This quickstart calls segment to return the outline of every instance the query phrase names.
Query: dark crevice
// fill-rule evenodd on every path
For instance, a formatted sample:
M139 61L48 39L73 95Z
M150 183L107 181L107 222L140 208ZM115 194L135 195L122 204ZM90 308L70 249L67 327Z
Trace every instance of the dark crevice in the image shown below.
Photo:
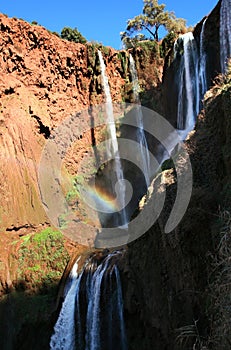
M9 95L15 93L15 92L14 88L10 87L11 88L5 89L4 93L7 95Z
M44 136L47 140L50 136L51 132L50 133L50 129L49 127L44 125L41 121L40 117L39 117L35 115L31 115L32 117L32 118L36 119L36 120L38 123L39 129L39 133L44 135ZM32 113L29 110L30 114Z
M7 228L6 229L7 232L18 231L25 228L34 228L34 227L33 225L25 224L26 225L16 226L15 226Z

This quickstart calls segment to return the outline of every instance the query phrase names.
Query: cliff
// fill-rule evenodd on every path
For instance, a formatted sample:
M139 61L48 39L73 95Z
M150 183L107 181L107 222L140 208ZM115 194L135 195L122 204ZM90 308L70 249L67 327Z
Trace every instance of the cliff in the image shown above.
M8 334L7 339L1 336L0 347L4 349L11 349L17 346L27 349L32 346L32 339L35 348L47 347L54 320L51 316L53 309L57 287L65 266L71 255L85 251L89 247L83 247L61 235L50 223L41 201L38 184L38 169L42 151L47 140L58 125L67 118L91 106L102 103L104 99L97 49L101 50L106 65L113 102L132 101L132 87L129 69L129 54L124 51L119 52L111 48L92 43L85 45L65 41L38 25L32 25L22 20L12 19L0 13L0 107L0 173L1 177L0 194L0 286L1 303L0 310L2 322L0 329L1 334ZM163 60L155 61L140 49L137 53L136 60L143 78L143 90L158 89L157 102L161 93L159 86L162 74ZM90 128L81 138L78 143L77 156L70 156L69 163L70 172L74 171L77 162L81 160L87 147L92 146L92 136ZM154 72L152 81L145 82L151 68ZM25 311L28 317L22 316ZM39 332L35 332L42 325ZM144 62L148 63L146 68ZM95 134L97 140L97 129Z
M99 65L97 54L98 46L93 44L84 45L67 42L50 33L44 28L40 26L33 26L21 20L10 19L1 14L0 19L1 40L0 44L1 80L0 85L1 107L1 164L1 173L2 183L0 191L1 205L1 229L10 231L19 230L29 226L46 225L48 221L43 210L38 194L37 179L37 167L42 148L46 140L57 125L66 118L93 104L98 104L102 102L103 98ZM124 52L119 53L110 48L102 48L107 70L113 102L121 102L131 90L131 83L129 86L128 55ZM157 84L161 76L161 70L152 83ZM145 69L143 65L143 73L145 78ZM163 65L161 60L157 66ZM17 203L24 203L23 207Z
M167 190L165 206L157 223L142 237L128 246L128 253L124 271L125 316L127 317L129 349L149 349L153 348L162 349L196 348L201 349L228 349L230 341L230 334L229 330L230 314L227 308L230 291L230 278L228 277L230 268L230 187L231 183L230 166L231 144L230 140L231 126L230 121L231 79L230 68L225 78L222 74L216 78L216 83L206 94L204 100L204 108L199 115L195 128L189 135L185 143L190 156L193 173L193 190L189 206L183 219L176 229L168 234L164 233L164 228L176 195L177 180L175 171L171 167L163 172L163 180Z
M215 77L221 72L220 59L220 12L221 2L220 0L208 16L203 18L195 27L193 31L193 36L195 40L194 54L199 57L201 50L206 51L206 70L205 74L206 78L206 83L208 88L213 85ZM163 113L166 119L170 121L175 128L177 125L177 113L179 89L179 80L181 65L181 59L184 49L180 46L178 54L174 58L174 47L169 55L169 59L166 62L163 74ZM204 21L206 21L204 27L203 44L203 48L201 48L201 34ZM195 74L200 75L199 71ZM196 80L199 77L195 77Z
M101 50L105 61L113 102L133 101L131 78L129 70L129 54L124 51L118 52L112 49L90 43L86 45L76 44L62 40L42 27L0 15L0 65L1 69L0 86L1 109L0 120L1 179L0 190L0 277L2 300L0 304L0 316L3 321L0 330L0 334L8 334L7 338L0 337L1 348L8 349L48 348L48 343L57 314L57 306L54 302L58 284L66 264L72 254L86 256L88 249L69 240L52 227L41 203L38 185L38 167L42 150L47 140L61 122L80 111L104 101L97 49ZM189 346L197 345L218 347L212 320L219 322L221 328L222 310L218 308L217 318L211 305L220 295L217 290L212 299L209 294L213 286L208 281L217 247L222 236L224 222L218 220L230 207L230 137L230 78L226 78L206 94L204 108L199 117L196 127L185 143L191 159L194 177L194 186L190 205L182 222L172 233L167 235L162 231L176 194L176 174L171 167L163 173L167 190L167 199L160 220L141 238L130 244L120 263L122 275L125 313L130 350L156 348L174 350L180 347L174 340L184 341L184 326L190 326L194 336L186 339ZM174 68L162 59L157 45L151 52L140 48L133 51L142 90L142 104L164 113L174 126L176 119L173 112L176 105L176 97L171 87ZM208 77L212 82L219 71L218 54L213 43L217 42L219 3L207 20L206 43L210 59ZM87 131L78 142L77 156L70 156L69 163L70 173L74 173L75 165L83 158L86 148L93 145L91 130ZM199 23L194 32L197 43L203 23ZM100 136L96 129L96 143ZM162 86L162 73L165 77Z

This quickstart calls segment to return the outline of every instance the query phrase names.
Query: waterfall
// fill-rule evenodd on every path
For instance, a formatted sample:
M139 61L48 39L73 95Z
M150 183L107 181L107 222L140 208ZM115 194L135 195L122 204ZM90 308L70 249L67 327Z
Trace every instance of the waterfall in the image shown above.
M123 313L123 303L120 277L118 268L114 260L121 252L115 252L110 254L99 263L96 256L91 257L85 264L84 268L80 274L76 274L77 264L74 265L67 282L67 290L58 319L54 328L54 333L51 338L50 345L51 350L112 350L127 350L125 328Z
M206 91L207 91L207 73L206 58L206 54L204 42L205 36L204 34L205 30L205 25L207 20L207 16L203 22L203 23L200 35L200 48L199 67L199 72L200 90L200 100L202 100Z
M119 204L120 208L122 208L120 212L121 220L120 226L126 229L128 221L127 215L125 207L125 193L126 187L123 180L124 180L123 171L119 153L117 138L116 133L116 129L114 117L112 100L110 90L108 79L106 73L106 69L104 61L102 55L101 51L98 50L98 54L100 62L102 81L105 94L106 98L106 121L108 128L110 139L108 143L107 152L108 156L113 157L115 164L115 171L117 180L118 188L118 196Z
M140 152L141 158L140 156L141 166L145 179L147 187L150 185L150 160L148 146L143 127L143 118L139 97L139 82L134 60L131 54L129 55L130 69L132 80L133 91L135 103L137 104L135 108L136 108L137 129L137 136L140 147Z
M193 129L195 122L196 117L199 113L200 95L199 85L198 62L198 54L196 45L195 40L192 33L188 32L187 34L181 35L177 41L174 46L175 56L180 55L180 68L179 73L177 78L178 93L177 120L177 128L185 131L184 134L188 132Z
M221 4L220 13L220 55L221 73L225 73L227 66L227 61L231 56L231 0L222 0Z
M69 276L66 287L64 293L65 297L59 317L57 322L54 328L54 334L51 339L50 344L50 349L55 350L61 350L59 349L68 350L75 349L75 300L76 292L79 287L79 278L76 271L77 271L78 267L77 263L75 263Z

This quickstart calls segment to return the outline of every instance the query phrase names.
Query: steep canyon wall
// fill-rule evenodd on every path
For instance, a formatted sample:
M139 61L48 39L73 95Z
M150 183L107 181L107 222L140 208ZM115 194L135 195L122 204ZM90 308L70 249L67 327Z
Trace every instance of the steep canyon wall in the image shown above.
M0 208L1 255L0 259L1 289L2 295L18 288L22 293L26 290L46 294L49 285L45 283L45 292L32 286L30 273L37 274L36 268L21 276L18 269L21 241L30 253L26 263L31 259L36 267L31 251L38 242L27 237L48 228L50 224L40 200L37 173L41 152L47 139L63 120L81 110L104 101L97 50L99 46L91 43L85 45L72 43L62 40L42 27L0 15L0 65L1 69L0 84L0 157L1 161ZM121 262L122 280L125 303L125 319L130 349L153 349L153 343L157 349L178 349L178 345L173 345L176 337L175 330L186 325L193 325L194 320L199 320L198 326L201 337L209 335L209 322L205 307L208 300L207 283L209 256L215 245L213 233L215 229L219 206L227 200L223 189L231 182L228 168L230 164L230 143L229 139L230 131L229 113L230 109L230 87L228 83L225 89L219 88L206 95L205 110L200 114L196 128L186 143L191 159L195 181L191 202L183 221L173 232L166 236L163 229L176 194L176 179L173 169L167 170L165 174L168 198L166 202L164 212L157 223L141 238L129 245L127 253ZM168 64L157 54L147 54L140 47L133 51L142 91L142 103L166 116L171 123L176 127L176 114L175 109L177 98L174 87L175 62ZM50 308L43 318L41 309L37 308L39 316L29 315L33 320L32 325L18 319L14 311L22 301L15 301L10 293L0 311L1 315L11 315L7 323L11 339L2 349L14 349L18 341L24 350L30 346L32 337L26 335L30 329L34 338L33 348L46 347L56 315L50 318ZM106 65L113 102L129 101L133 99L131 78L128 67L129 55L124 51L119 52L100 46ZM207 20L205 28L205 47L208 53L207 81L209 86L220 71L219 50L219 2ZM77 159L70 160L70 165L81 160L87 147L92 145L91 130L79 140ZM56 238L62 249L57 261L68 259L68 253L76 252L76 244ZM194 29L194 36L199 48L202 21ZM50 259L44 273L55 268ZM37 335L33 329L37 325L42 326ZM9 325L15 322L19 324L16 330ZM62 264L57 268L61 277L63 268ZM6 330L5 325L0 329L3 334ZM85 248L77 247L77 251L82 252ZM39 338L44 336L43 342L39 344ZM48 304L54 306L50 298ZM49 241L52 247L55 242Z

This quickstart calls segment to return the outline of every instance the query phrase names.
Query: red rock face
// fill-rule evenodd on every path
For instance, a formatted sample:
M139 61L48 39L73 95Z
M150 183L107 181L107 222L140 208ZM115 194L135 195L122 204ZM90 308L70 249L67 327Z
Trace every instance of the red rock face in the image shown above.
M37 168L43 146L52 131L62 120L91 105L102 103L104 98L102 88L99 64L97 60L97 48L92 44L84 45L65 41L50 33L44 28L38 25L33 26L23 20L10 19L0 14L0 67L1 71L0 80L0 152L1 162L0 171L1 175L0 196L0 227L3 232L7 229L14 230L45 224L49 222L41 205L37 181ZM129 73L122 65L122 61L118 56L118 52L109 47L102 50L107 70L113 102L121 102L129 80ZM139 67L143 77L150 74L150 63L146 73L144 67ZM160 79L161 71L153 83L154 87ZM89 141L86 137L86 146L89 146ZM81 148L84 148L84 139L81 143Z
M100 104L105 100L101 82L101 74L97 52L97 46L91 43L84 45L65 41L38 25L33 26L22 20L12 19L0 14L0 180L0 238L1 242L0 255L0 283L3 287L12 285L12 280L17 280L15 246L11 246L13 241L17 240L19 236L40 231L50 225L41 201L38 183L38 168L42 150L47 139L53 131L63 120L92 105ZM128 55L125 51L119 52L111 48L102 47L101 50L106 64L111 93L113 102L127 101L132 100L131 80L128 64ZM76 165L84 156L87 147L91 146L91 131L88 127L88 132L84 133L76 146L74 155L70 154L67 160L66 166L70 174L76 169ZM155 69L163 64L152 59L147 66L139 64L139 51L136 58L137 68L142 79L152 76L152 65ZM161 68L152 83L154 88L160 82L162 73ZM100 131L96 129L94 135L96 143L100 140ZM9 267L9 256L13 256L15 268ZM70 254L74 248L70 242L65 243ZM151 89L149 80L147 88Z
M43 28L39 26L32 26L23 21L11 19L1 15L0 20L1 37L0 42L1 51L0 58L1 75L0 80L1 112L0 116L1 180L0 192L1 214L1 230L37 225L47 221L38 195L37 176L37 167L43 145L51 130L65 118L77 112L90 104L90 86L92 79L87 66L88 62L87 47L80 44L76 44L65 41L49 33ZM123 83L123 79L117 79L114 90Z
M89 48L83 45L68 42L61 39L39 26L32 26L24 21L8 18L4 15L0 15L0 135L0 238L1 242L0 277L0 284L5 290L12 285L12 280L17 280L15 260L15 268L9 267L9 260L15 250L15 246L11 246L12 241L17 240L19 235L40 231L47 226L49 222L41 202L38 185L38 166L44 144L52 131L61 121L70 116L96 102L96 94L93 94L100 72L95 73L95 62L91 59L93 66L91 70ZM117 74L111 87L114 98L121 101L120 86L126 82ZM114 70L114 63L110 63L110 75ZM70 253L74 248L67 243L67 248ZM98 103L102 102L102 95L98 94ZM110 50L110 56L116 55L116 51ZM85 140L85 147L89 141ZM80 146L84 149L84 143Z

